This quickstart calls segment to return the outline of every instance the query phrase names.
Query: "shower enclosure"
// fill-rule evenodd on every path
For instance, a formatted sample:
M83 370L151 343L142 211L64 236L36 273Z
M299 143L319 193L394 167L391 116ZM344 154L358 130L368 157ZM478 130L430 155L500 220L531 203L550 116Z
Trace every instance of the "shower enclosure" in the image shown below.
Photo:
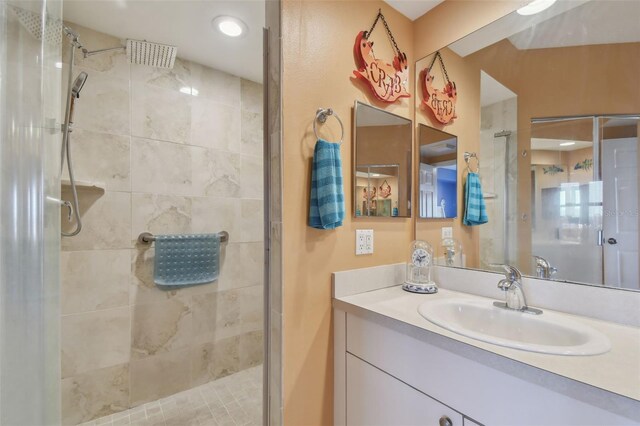
M29 2L0 1L0 235L2 239L0 245L0 425L41 425L58 423L60 416L59 393L60 384L59 311L59 282L60 206L59 165L61 136L56 124L60 122L60 70L55 66L60 60L59 30L62 17L61 1L40 0ZM34 18L29 24L40 36L35 38L22 24L14 6L20 6L22 12Z
M262 424L264 341L264 281L263 84L181 57L179 49L173 67L157 68L131 61L122 45L128 34L107 34L64 19L61 0L0 1L0 135L0 234L0 424L23 425L102 423L183 425L189 423ZM144 231L155 235L217 233L223 231L230 235L221 252L219 278L213 283L171 290L158 289L153 280L154 246L137 242ZM80 42L71 44L61 28L68 26ZM61 151L66 161L73 158L73 173L61 164ZM195 3L175 2L193 8ZM78 54L70 62L70 51Z

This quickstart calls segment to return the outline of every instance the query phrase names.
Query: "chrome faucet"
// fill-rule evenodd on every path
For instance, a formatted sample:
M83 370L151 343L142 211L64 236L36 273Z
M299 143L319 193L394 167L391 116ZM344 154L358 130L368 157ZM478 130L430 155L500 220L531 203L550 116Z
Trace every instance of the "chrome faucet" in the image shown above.
M538 315L542 313L542 310L529 307L526 302L526 299L522 284L522 274L516 267L504 264L490 264L494 267L502 267L505 271L505 279L500 280L498 283L498 288L505 292L505 302L494 302L494 306L505 309L507 309Z
M551 276L557 272L557 268L551 266L551 264L544 258L540 256L534 255L533 258L535 259L536 269L536 277L544 279L551 279Z

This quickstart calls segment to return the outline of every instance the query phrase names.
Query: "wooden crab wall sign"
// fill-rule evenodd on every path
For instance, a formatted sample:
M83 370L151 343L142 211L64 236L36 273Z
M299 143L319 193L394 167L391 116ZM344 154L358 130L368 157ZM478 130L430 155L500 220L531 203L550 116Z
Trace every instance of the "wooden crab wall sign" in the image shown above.
M431 111L437 121L443 124L448 124L457 117L455 109L457 98L457 90L455 82L449 80L445 67L439 52L437 52L430 66L421 71L420 78L423 96L422 105ZM434 78L433 74L431 73L436 59L440 59L446 82L442 90L435 88L433 84Z
M353 73L358 80L365 82L376 97L383 102L392 103L401 98L410 97L408 90L408 66L406 54L398 50L392 64L388 63L376 58L373 51L373 43L367 39L367 31L361 31L356 38L354 48L354 56L357 68Z

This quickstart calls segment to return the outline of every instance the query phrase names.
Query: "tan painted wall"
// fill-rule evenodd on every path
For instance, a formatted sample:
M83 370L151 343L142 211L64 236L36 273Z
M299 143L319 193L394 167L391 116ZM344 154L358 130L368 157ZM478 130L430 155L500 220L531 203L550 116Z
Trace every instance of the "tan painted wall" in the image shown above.
M407 100L388 106L373 102L366 92L350 79L354 66L352 46L358 32L369 28L377 12L381 8L401 49L407 54L410 64L414 63L412 26L410 21L380 1L285 1L283 5L283 33L284 205L283 218L284 292L284 422L288 425L332 425L333 415L333 363L331 289L331 272L336 271L404 261L409 244L413 237L413 227L411 218L353 218L351 181L352 177L352 108L356 99L413 120L413 101ZM345 136L342 148L347 215L343 227L333 231L319 231L307 226L311 158L315 141L312 128L316 108L333 107L345 124ZM358 227L374 229L375 254L355 257L355 231ZM376 56L391 57L393 53L380 24L373 34ZM334 140L339 132L330 119L331 127L323 128L322 135ZM408 82L413 93L413 75Z
M368 94L350 80L354 67L352 44L358 31L368 29L379 8L383 11L398 43L408 56L409 64L415 64L414 42L420 58L487 24L525 2L489 1L476 2L449 0L437 7L432 19L421 19L413 23L380 1L319 1L283 0L283 88L284 200L283 224L284 282L284 424L289 425L328 425L333 423L333 384L331 300L331 272L402 261L414 236L412 219L352 219L352 209L347 207L348 214L343 227L333 231L319 231L307 227L310 169L314 140L312 125L316 109L321 106L334 108L345 123L346 133L342 150L346 201L351 200L351 143L352 107L356 99L379 106ZM375 232L375 255L355 257L354 230L360 228L372 228ZM414 100L406 99L399 103L384 107L388 111L413 119ZM381 27L374 32L376 55L390 58L391 52ZM335 138L339 130L331 125L322 135ZM410 92L413 93L414 75L409 78Z

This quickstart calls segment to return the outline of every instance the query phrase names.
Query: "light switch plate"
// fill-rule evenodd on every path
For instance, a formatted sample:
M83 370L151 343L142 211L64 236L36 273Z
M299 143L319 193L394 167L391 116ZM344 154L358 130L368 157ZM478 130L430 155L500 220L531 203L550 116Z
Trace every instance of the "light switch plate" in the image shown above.
M453 234L452 227L442 227L441 230L441 237L442 239L449 238L453 238Z
M373 254L373 241L374 235L372 229L357 229L356 232L356 255Z

